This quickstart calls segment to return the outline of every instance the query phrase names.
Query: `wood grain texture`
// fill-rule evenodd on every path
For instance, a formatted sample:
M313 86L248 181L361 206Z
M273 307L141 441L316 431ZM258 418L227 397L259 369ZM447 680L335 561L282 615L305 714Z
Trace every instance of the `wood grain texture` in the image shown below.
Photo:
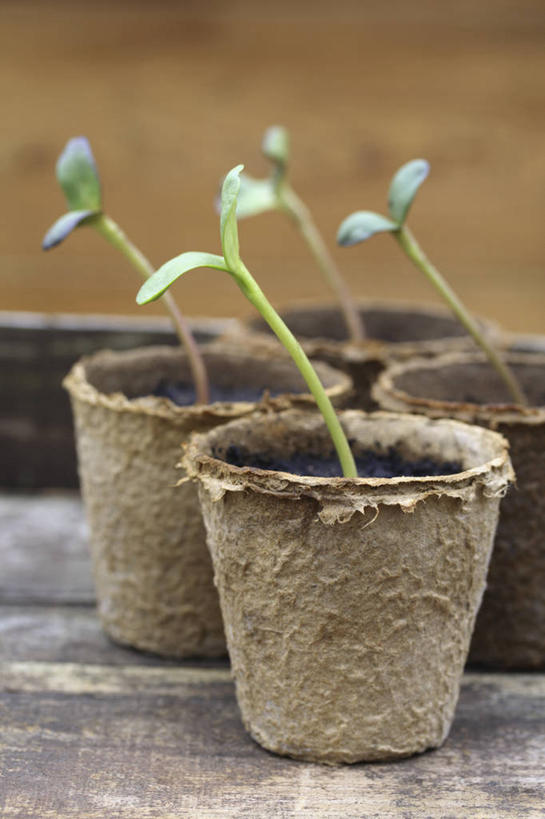
M90 819L139 816L143 819L177 817L378 817L541 817L543 794L541 758L545 725L545 684L540 676L467 675L450 740L440 750L396 764L361 765L331 769L275 757L256 746L242 728L227 670L120 668L83 665L23 662L4 665L0 693L4 749L3 816L10 819L34 816Z
M2 493L0 497L0 561L2 568L0 576L0 602L31 603L41 602L45 604L60 603L94 604L94 594L88 550L88 532L79 492L53 493L45 492L39 496Z
M138 279L98 238L82 230L60 249L43 256L38 246L48 224L62 212L63 202L52 175L55 160L67 137L85 132L92 140L102 173L108 208L157 264L188 248L218 251L218 224L211 203L221 175L240 160L256 175L266 172L258 147L264 127L274 122L284 122L293 132L293 182L311 207L331 247L339 221L353 209L384 207L387 183L394 169L412 156L427 156L433 171L411 214L411 225L430 254L475 312L492 316L514 330L543 332L545 250L542 239L545 169L542 136L545 124L543 53L545 38L545 6L541 0L458 0L379 3L355 0L263 3L250 0L175 3L167 1L78 4L60 0L4 0L0 33L0 87L3 103L3 130L0 146L5 214L0 227L0 267L5 308L133 312ZM243 256L275 303L326 295L299 240L277 214L246 222L241 229ZM434 300L429 287L385 235L362 247L334 252L358 296ZM176 291L181 305L191 314L240 315L248 310L229 278L208 270L191 276Z
M83 606L71 605L9 605L0 605L0 655L4 661L23 661L29 659L42 662L48 661L62 663L89 663L105 666L195 666L195 659L185 661L164 659L154 654L142 652L115 643L106 636L99 623L94 605ZM226 658L198 660L198 667L211 667L226 668L229 662Z

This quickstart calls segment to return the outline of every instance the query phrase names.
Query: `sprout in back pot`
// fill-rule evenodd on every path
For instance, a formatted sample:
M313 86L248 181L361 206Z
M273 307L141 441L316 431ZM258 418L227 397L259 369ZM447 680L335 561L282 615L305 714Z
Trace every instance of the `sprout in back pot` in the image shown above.
M211 344L199 353L192 344L184 351L167 347L144 348L121 353L103 352L80 360L65 379L74 410L80 477L89 524L99 615L107 634L122 643L171 657L225 655L223 628L196 490L190 483L175 490L180 446L193 430L203 431L256 410L273 411L305 401L303 380L294 372L289 360L279 361L266 356L252 357L245 351L225 351ZM48 247L58 242L74 224L90 224L106 235L146 276L153 271L149 263L102 211L95 164L85 139L70 142L59 163L58 174L71 206L80 208L58 221L44 242ZM333 398L339 399L351 389L348 377L328 369L321 372ZM210 389L205 375L192 387L194 373L205 373L205 363L212 373L212 404L201 403ZM170 294L166 304L173 304Z
M471 347L471 339L449 311L437 306L408 304L384 301L354 301L307 207L292 188L288 176L290 155L288 134L284 128L275 125L266 131L262 145L263 154L271 161L273 168L269 178L257 180L243 173L237 207L237 218L243 218L272 210L284 213L300 232L325 278L336 296L337 304L312 302L293 304L281 311L281 315L299 339L309 357L322 360L349 373L354 382L354 391L348 404L353 408L372 409L375 405L371 397L371 386L389 358L407 358L417 355L429 355ZM236 326L228 332L229 337L238 337L241 342L250 334L254 343L268 344L270 329L262 316L247 319L241 328ZM490 336L497 332L491 323L481 321L479 325Z
M512 461L517 475L517 487L502 501L488 584L476 625L470 653L470 662L497 668L545 668L545 658L545 494L545 355L537 353L524 354L512 352L506 359L528 397L530 407L511 403L504 384L494 370L480 356L460 355L445 356L432 361L403 362L393 366L381 375L374 389L375 398L383 408L394 411L419 412L430 418L453 418L497 430L508 439Z
M494 432L450 421L431 422L416 416L346 412L337 418L310 363L241 260L235 214L241 165L226 175L222 191L221 235L223 256L188 252L166 263L139 291L139 304L159 297L180 275L203 265L228 272L288 349L314 395L322 414L294 410L236 421L192 438L182 462L198 484L242 718L251 735L265 748L288 756L331 764L402 757L442 744L451 724L475 615L482 596L500 497L513 477L504 439Z
M363 317L359 313L345 281L339 271L316 225L308 208L292 187L288 178L288 171L290 156L288 131L280 126L271 126L265 133L262 144L263 153L273 166L271 176L265 179L256 179L246 174L241 175L240 180L241 185L237 201L237 218L247 217L274 210L284 213L295 226L305 242L325 279L335 294L348 335L352 341L360 341L365 337Z
M459 321L485 354L506 386L515 403L526 404L526 399L515 377L498 352L442 275L427 258L410 230L405 223L413 200L420 186L429 173L429 165L426 160L418 159L407 163L398 170L391 182L388 197L390 219L372 211L358 211L345 218L338 231L338 243L344 246L350 246L364 241L376 234L386 232L391 234L414 265L427 277Z

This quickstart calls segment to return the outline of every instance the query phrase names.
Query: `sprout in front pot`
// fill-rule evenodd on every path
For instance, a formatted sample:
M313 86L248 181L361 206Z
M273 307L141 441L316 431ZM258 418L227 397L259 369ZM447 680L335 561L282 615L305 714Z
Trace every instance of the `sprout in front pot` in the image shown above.
M152 265L136 246L130 241L115 221L103 211L101 185L95 160L88 140L83 136L70 139L66 145L57 162L56 169L57 178L66 198L69 210L54 223L45 236L42 244L43 250L48 250L60 244L75 228L85 225L91 226L125 256L133 267L146 279L154 273ZM199 350L188 326L170 294L165 294L164 301L182 345L186 351L194 383L197 403L208 403L209 397L208 377Z
M389 218L371 211L357 211L348 216L339 227L337 238L339 245L350 246L364 241L376 233L389 232L394 237L413 264L424 273L450 307L463 326L485 353L505 384L515 402L526 406L527 401L515 377L498 353L482 333L477 323L441 274L428 259L405 223L410 207L418 189L429 173L429 163L423 159L416 159L405 164L395 174L390 185L388 201Z
M227 174L222 185L220 231L223 256L200 252L186 252L167 262L143 284L137 296L137 304L145 304L155 300L164 294L173 282L188 271L203 267L221 270L230 274L251 303L255 306L289 353L294 361L315 399L329 431L345 477L357 477L355 462L346 438L331 402L305 353L289 329L274 309L240 257L236 210L241 181L239 176L244 166L238 165Z
M323 275L335 294L344 317L350 337L353 341L363 340L364 334L363 322L347 286L334 261L316 225L308 208L292 188L287 175L289 160L289 134L283 126L271 126L266 130L262 143L262 153L273 165L271 176L265 179L255 179L246 174L241 175L236 215L239 219L273 210L277 210L286 214L301 234Z

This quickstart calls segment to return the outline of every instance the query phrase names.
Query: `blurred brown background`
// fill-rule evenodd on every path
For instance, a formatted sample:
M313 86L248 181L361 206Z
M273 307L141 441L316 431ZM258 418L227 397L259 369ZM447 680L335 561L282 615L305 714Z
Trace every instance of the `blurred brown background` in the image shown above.
M404 161L421 155L432 162L432 173L419 194L409 221L426 250L474 311L493 316L514 330L544 332L545 272L544 214L545 210L545 3L541 0L372 0L256 1L76 3L57 0L4 0L0 7L0 82L2 86L2 134L0 141L2 193L0 309L136 313L137 276L92 231L80 230L58 249L43 255L39 245L46 228L65 208L54 177L54 163L67 138L81 133L90 137L101 171L107 209L157 265L183 250L219 251L218 220L211 204L221 175L239 161L256 176L268 171L259 148L263 130L273 122L289 126L292 136L294 186L311 207L331 247L340 220L354 209L383 209L391 173ZM276 304L298 298L328 296L299 240L279 215L261 216L240 225L243 258ZM364 245L334 252L354 291L358 296L435 300L428 284L409 266L389 237L381 236ZM230 278L218 272L202 271L189 275L174 293L187 314L242 315L249 310Z

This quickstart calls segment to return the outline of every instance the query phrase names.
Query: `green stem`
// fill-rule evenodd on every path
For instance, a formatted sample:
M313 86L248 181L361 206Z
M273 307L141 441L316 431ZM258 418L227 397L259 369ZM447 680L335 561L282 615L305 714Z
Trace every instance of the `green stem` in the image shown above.
M209 404L209 387L207 375L203 360L193 336L185 319L177 307L171 294L166 292L162 298L174 324L175 330L183 347L186 351L191 372L195 387L196 403L201 404ZM100 214L93 219L91 223L98 233L123 254L133 267L146 279L153 275L154 269L149 261L129 239L115 221L105 214Z
M440 273L427 258L409 229L402 225L398 230L392 232L402 249L413 263L423 272L445 300L461 323L467 331L484 352L505 384L515 402L527 406L527 400L512 372L483 334L474 319Z
M357 477L357 470L351 450L334 408L307 356L290 330L274 309L257 283L244 264L240 261L240 268L235 273L236 280L244 294L258 310L289 353L299 370L314 397L326 424L338 455L344 477L351 478Z
M282 182L276 189L280 207L292 220L300 232L328 283L336 295L344 317L350 337L354 341L364 340L365 334L362 318L355 305L348 288L326 246L319 231L314 222L309 210L303 202L286 182Z

